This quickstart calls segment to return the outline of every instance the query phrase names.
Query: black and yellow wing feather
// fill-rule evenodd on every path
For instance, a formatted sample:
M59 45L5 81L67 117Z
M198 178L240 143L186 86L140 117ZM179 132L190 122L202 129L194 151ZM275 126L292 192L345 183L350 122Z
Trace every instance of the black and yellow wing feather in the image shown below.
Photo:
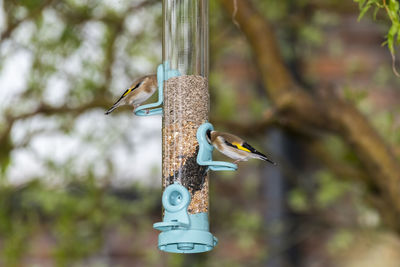
M113 105L110 109L105 112L106 115L110 114L110 113L118 107L118 105L122 99L128 95L128 94L136 89L141 85L143 81L142 81L138 83L137 83L134 87L128 88L122 95Z
M142 83L143 82L140 82L138 83L133 87L127 89L118 100L114 105L121 101L121 99L122 99L131 92L138 88Z
M262 159L271 163L275 165L276 163L272 161L265 155L258 151L250 145L248 143L244 142L243 143L233 142L231 143L225 140L225 142L227 145L243 151L257 155Z

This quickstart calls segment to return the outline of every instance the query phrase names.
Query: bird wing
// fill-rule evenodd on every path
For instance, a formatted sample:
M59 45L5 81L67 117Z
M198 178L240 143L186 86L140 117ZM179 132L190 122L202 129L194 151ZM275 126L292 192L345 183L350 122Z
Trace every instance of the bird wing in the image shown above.
M235 149L237 149L236 153L240 154L245 157L248 152L247 157L251 156L252 157L258 158L269 162L275 165L277 165L272 161L265 155L258 151L250 145L241 139L241 138L231 134L225 133L218 133L225 145L232 147ZM219 150L222 152L220 149Z
M248 143L244 142L243 142L242 146L246 149L250 151L250 152L266 158L267 158L266 155L265 155L258 151L250 145Z
M129 88L128 88L116 102L117 103L131 92L138 88L143 82L143 80L139 82L136 85Z
M217 132L219 136L221 136L223 139L225 144L236 149L250 153L251 153L251 150L247 149L249 148L243 147L243 145L244 141L240 138L239 137L228 133L218 132Z
M235 148L246 152L255 154L260 156L264 158L267 158L267 156L258 151L250 145L249 144L245 142L239 143L240 142L235 142L229 143L229 142L225 140L225 142L226 144Z
M244 147L239 143L237 142L233 142L231 143L225 140L225 142L227 145L243 151L251 153L251 150L248 149Z

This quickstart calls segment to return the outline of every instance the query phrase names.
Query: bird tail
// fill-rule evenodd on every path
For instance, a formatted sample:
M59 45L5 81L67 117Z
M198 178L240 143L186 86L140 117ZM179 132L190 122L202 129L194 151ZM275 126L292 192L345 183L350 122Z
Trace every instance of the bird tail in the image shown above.
M263 154L257 151L255 152L253 152L253 153L255 157L265 161L269 162L274 165L278 165L276 163Z
M119 105L119 102L116 103L109 109L105 112L105 115L107 115L114 111Z

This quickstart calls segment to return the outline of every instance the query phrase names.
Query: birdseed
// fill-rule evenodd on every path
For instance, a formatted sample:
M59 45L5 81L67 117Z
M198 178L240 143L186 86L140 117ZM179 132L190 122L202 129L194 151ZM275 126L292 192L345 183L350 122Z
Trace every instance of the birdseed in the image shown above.
M196 136L197 130L199 126L208 120L209 104L208 80L202 76L196 75L186 75L171 78L164 83L163 130L162 128L163 140L163 166L162 170L163 182L163 189L175 182L179 183L188 189L191 195L191 202L187 210L191 214L202 212L208 212L208 182L207 167L198 165L196 160L199 147Z

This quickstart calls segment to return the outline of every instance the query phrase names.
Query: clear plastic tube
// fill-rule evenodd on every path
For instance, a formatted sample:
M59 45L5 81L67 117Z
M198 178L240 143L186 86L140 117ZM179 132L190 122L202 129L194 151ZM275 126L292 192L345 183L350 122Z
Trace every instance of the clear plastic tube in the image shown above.
M192 199L188 209L189 214L208 212L208 182L207 167L197 165L196 159L198 151L198 143L196 137L196 133L199 126L208 120L209 104L208 81L208 0L163 0L163 63L168 64L171 69L178 70L181 75L171 78L164 82L163 131L163 167L162 171L163 179L163 189L170 184L177 182L188 189Z

